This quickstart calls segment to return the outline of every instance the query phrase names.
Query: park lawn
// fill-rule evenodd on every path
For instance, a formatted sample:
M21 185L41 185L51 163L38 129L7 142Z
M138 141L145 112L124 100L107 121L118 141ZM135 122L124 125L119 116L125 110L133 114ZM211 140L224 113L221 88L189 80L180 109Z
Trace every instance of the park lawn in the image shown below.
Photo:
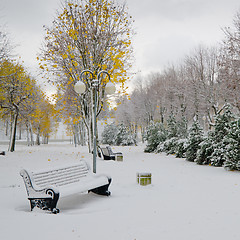
M6 152L6 156L0 156L0 239L9 240L48 240L52 239L65 240L73 240L77 239L90 240L100 239L105 240L206 240L235 240L239 238L240 206L240 172L230 172L223 169L207 166L200 166L171 155L148 153L143 152L144 146L113 147L114 152L119 151L123 153L123 162L97 160L97 173L104 173L112 177L112 182L109 189L112 193L110 197L101 196L93 194L83 193L60 199L57 206L61 212L56 215L36 210L31 212L23 181L19 173L22 168L27 168L32 170L64 165L68 163L75 163L82 159L86 160L91 165L93 156L87 152L87 147L75 147L67 143L49 143L51 144L30 147L17 145L14 153ZM152 172L152 184L147 186L137 185L136 176L138 172ZM6 150L7 145L0 145L0 150Z

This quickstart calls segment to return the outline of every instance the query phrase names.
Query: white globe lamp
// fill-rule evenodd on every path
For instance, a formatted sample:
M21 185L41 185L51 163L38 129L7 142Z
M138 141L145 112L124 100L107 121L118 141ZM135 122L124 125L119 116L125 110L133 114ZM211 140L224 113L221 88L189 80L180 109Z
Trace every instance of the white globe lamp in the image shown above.
M85 84L81 81L78 81L75 85L74 87L75 91L79 94L81 94L85 92L86 88Z
M105 89L106 93L110 95L111 94L115 93L116 87L115 89L115 85L111 82L109 81L105 87Z

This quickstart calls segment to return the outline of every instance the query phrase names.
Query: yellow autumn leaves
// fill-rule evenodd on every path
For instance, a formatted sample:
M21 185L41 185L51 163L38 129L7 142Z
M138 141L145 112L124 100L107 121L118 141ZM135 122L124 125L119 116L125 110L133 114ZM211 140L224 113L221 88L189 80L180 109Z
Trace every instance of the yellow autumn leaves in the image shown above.
M1 63L0 68L0 74L1 78L0 85L0 100L1 104L0 111L0 118L8 119L12 119L12 114L15 114L18 110L18 120L19 124L31 124L34 130L38 127L42 133L50 133L52 125L51 120L54 113L54 108L49 102L44 94L37 84L35 79L28 74L23 66L19 63L15 61L6 60ZM36 126L38 122L40 126Z

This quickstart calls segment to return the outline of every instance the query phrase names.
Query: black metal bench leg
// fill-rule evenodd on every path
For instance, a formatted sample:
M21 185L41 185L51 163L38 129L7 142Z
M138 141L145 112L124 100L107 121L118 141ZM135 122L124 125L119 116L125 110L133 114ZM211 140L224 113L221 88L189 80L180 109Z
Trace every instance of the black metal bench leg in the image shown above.
M46 192L46 194L50 195L52 198L48 205L48 208L51 212L57 214L55 213L59 213L59 209L56 208L58 200L59 200L59 193L54 191L55 190L49 189Z
M31 198L29 199L30 201L31 211L36 207L43 210L49 210L51 203L52 199L50 198Z
M92 189L87 192L92 192L99 195L110 196L111 192L109 191L108 190L109 186L111 182L111 178L108 179L109 183L103 186Z
M55 193L54 196L54 198L52 199L50 208L53 213L59 213L59 209L56 208L58 200L59 200L59 193Z
M29 200L30 202L31 212L35 206L34 200Z
M28 199L30 200L31 211L36 207L43 210L47 210L52 212L53 213L59 213L59 209L56 208L57 203L59 198L59 193L57 193L51 192L51 197L47 198L32 198Z

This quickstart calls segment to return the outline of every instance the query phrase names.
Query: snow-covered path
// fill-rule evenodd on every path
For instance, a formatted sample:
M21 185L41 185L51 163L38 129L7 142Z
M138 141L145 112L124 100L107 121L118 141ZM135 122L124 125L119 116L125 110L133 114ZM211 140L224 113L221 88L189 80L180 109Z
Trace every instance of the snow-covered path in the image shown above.
M90 194L78 194L74 196L60 199L58 206L61 212L56 215L35 211L31 212L24 185L19 173L21 168L37 169L60 165L69 162L76 162L83 158L91 164L93 158L87 151L87 147L75 147L69 144L52 144L31 147L17 146L16 151L0 157L0 239L8 240L42 240L55 239L62 240L73 239L93 240L97 239L110 240L144 240L148 239L155 240L216 240L238 240L240 231L239 225L240 221L240 172L228 172L223 169L206 166L201 166L164 154L148 154L143 152L143 146L133 147L114 147L114 151L121 151L125 157L123 162L97 160L97 172L109 174L113 179L110 189L112 195L107 197ZM152 185L146 186L139 186L136 182L136 172L152 172ZM0 150L5 150L6 146L0 146Z

